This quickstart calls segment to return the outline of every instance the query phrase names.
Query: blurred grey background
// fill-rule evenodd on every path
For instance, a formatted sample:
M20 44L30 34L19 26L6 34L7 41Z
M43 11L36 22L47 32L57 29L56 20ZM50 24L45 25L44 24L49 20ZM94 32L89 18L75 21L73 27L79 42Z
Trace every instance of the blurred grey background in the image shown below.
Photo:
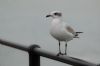
M100 30L100 0L0 0L0 38L7 39L7 40L23 44L27 46L31 45L32 44L37 44L41 46L41 48L45 49L45 50L57 53L58 51L58 42L50 36L49 32L50 24L51 19L46 19L45 17L48 13L52 11L57 10L61 11L63 14L63 20L67 22L74 27L76 31L83 31L84 33L80 35L80 39L75 39L68 43L68 55L71 56L79 58L92 62L96 63L100 63L100 36L99 38ZM28 66L29 62L28 61L28 53L12 48L1 45L0 46L0 66ZM41 60L41 66L70 66L63 63L42 57ZM64 44L62 44L62 50L64 50Z

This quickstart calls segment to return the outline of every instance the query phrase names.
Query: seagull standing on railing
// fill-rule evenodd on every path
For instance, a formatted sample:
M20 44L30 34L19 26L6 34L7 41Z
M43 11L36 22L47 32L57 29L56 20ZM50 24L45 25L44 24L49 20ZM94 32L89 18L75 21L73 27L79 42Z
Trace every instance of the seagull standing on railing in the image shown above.
M52 17L53 19L51 23L51 28L50 33L54 38L58 40L59 44L59 54L58 52L57 56L62 55L67 55L67 42L73 39L74 38L79 38L78 35L79 34L84 32L78 32L74 31L74 29L69 25L62 21L62 13L59 11L54 11L52 12L45 17ZM65 53L62 53L61 50L60 45L60 41L64 41L65 43Z

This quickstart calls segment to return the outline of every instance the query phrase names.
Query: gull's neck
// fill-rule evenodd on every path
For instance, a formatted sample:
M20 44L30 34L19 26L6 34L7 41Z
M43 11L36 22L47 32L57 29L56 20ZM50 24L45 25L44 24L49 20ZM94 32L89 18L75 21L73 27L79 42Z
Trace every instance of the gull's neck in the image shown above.
M61 26L62 24L62 19L60 18L53 18L52 22L51 23L52 27Z
M53 18L52 22L55 23L61 23L62 22L62 18Z

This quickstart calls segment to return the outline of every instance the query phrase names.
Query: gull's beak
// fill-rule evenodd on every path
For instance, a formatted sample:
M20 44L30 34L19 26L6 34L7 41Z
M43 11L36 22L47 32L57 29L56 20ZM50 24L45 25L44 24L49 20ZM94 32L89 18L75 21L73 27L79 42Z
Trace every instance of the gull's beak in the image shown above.
M46 15L46 17L51 17L53 15Z

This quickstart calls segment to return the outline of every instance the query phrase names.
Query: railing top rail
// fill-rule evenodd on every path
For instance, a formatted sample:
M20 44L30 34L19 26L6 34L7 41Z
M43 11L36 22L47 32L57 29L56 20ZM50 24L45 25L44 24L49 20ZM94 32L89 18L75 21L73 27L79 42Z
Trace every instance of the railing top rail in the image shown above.
M49 58L55 60L65 63L76 66L97 66L97 64L93 63L80 59L72 57L66 56L56 56L56 54L51 52L49 52L38 47L38 45L26 46L25 46L22 44L20 44L8 41L9 40L0 39L0 44L8 46L21 50L25 51L30 52L30 51L34 53L34 52L41 56ZM30 50L30 48L31 48L31 49Z

